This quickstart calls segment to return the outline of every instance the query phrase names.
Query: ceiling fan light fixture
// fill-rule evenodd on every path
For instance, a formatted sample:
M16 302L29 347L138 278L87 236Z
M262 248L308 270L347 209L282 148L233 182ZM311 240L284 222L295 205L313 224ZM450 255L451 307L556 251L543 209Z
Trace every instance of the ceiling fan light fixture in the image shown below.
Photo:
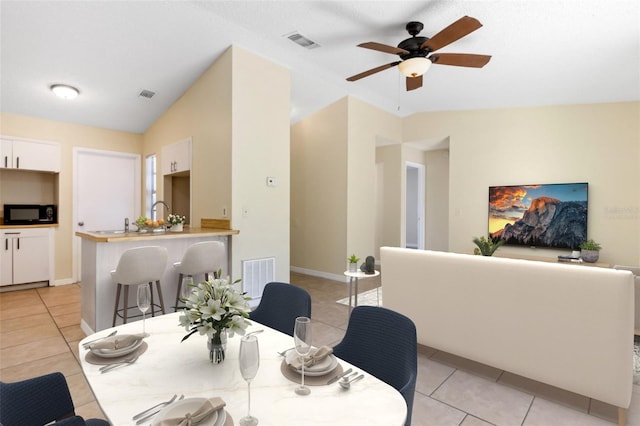
M72 99L76 98L79 94L79 90L72 86L67 85L63 84L54 84L49 87L53 93L60 98L65 99Z
M400 71L404 76L409 77L415 77L420 76L427 72L433 62L425 57L414 57L405 60L401 62L398 66Z

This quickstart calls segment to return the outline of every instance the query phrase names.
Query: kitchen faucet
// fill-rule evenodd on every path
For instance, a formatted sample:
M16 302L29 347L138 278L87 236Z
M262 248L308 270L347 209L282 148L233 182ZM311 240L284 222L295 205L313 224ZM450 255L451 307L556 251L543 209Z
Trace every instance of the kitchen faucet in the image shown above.
M167 203L161 200L158 200L153 204L151 208L151 212L153 212L158 204L162 204L165 208L167 214L171 213L170 212L170 209Z

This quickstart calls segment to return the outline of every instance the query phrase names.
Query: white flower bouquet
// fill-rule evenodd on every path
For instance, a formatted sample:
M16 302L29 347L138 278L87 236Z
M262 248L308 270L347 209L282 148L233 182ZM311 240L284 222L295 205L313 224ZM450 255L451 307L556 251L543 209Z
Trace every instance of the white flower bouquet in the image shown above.
M167 218L167 223L172 224L170 225L183 224L186 222L186 217L183 215L179 215L169 214Z
M244 336L247 326L251 324L248 320L250 308L248 302L251 298L234 287L240 280L230 284L228 279L217 279L211 278L207 281L204 281L194 286L188 298L182 300L186 305L180 318L180 324L189 333L183 337L183 341L197 332L201 335L206 335L214 341L220 339L221 331L226 330L229 337L233 337L234 333Z

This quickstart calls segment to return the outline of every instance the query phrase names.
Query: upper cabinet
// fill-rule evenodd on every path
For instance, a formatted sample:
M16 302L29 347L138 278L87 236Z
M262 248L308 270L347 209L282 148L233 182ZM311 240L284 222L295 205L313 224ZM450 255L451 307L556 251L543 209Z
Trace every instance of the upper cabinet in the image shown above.
M61 155L60 144L53 142L35 141L20 139L16 139L0 138L0 168L54 172L60 172Z
M191 167L191 160L192 142L190 138L167 145L162 148L162 171L163 175L168 175L190 171Z

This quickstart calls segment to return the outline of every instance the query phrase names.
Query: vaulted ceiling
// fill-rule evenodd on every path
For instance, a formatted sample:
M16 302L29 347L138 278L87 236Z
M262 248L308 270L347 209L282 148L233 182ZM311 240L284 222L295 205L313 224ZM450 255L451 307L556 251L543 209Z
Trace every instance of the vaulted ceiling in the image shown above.
M347 1L0 1L0 111L112 129L142 133L233 43L292 70L292 123L349 94L402 117L421 111L458 110L640 100L640 2L633 0L507 0ZM394 46L409 36L404 28L408 21L421 21L425 27L420 35L430 37L466 14L479 20L484 27L441 49L443 53L473 53L491 55L493 59L482 69L435 65L425 74L423 88L407 92L397 66L352 83L346 77L397 60L397 56L357 47L359 43L373 41ZM62 82L79 88L82 94L74 100L64 102L50 94L49 85ZM320 45L309 50L294 43L287 37L295 31ZM145 89L157 93L151 99L138 96ZM260 78L260 70L255 70L255 78Z

